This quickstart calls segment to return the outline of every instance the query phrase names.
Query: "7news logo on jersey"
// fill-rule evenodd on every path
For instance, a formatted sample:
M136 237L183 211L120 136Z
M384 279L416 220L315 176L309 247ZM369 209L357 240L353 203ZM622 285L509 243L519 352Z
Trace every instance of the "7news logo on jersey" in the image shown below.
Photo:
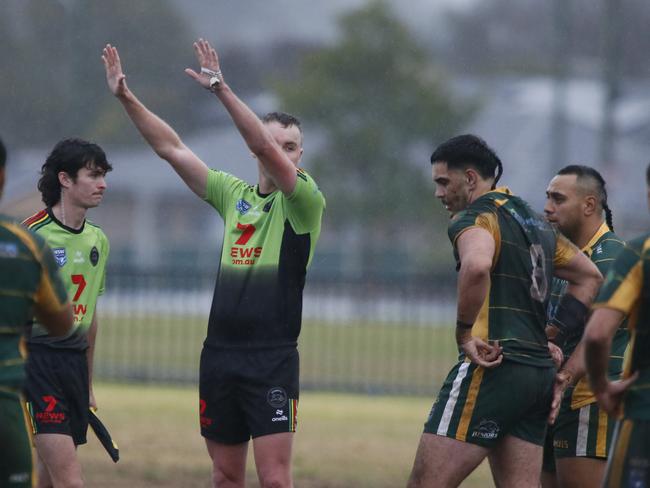
M87 311L87 306L81 303L77 303L86 288L87 282L82 274L75 274L71 276L71 280L73 284L77 287L74 295L72 301L73 310L74 318L74 322L77 323L81 322Z
M230 249L230 255L233 265L255 265L256 259L260 257L263 249L262 246L247 246L256 229L253 224L245 224L237 223L237 229L241 231L241 235Z

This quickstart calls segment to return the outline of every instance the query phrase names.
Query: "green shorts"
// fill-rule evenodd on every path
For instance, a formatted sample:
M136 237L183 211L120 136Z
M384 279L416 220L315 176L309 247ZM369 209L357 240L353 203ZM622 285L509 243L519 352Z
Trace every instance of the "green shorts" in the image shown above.
M603 487L609 488L628 487L647 487L650 483L650 420L641 420L625 419L616 422L615 430L610 457L608 463Z
M571 409L571 395L565 395L553 431L553 445L555 458L580 457L607 458L608 448L613 437L614 421L610 419L606 413L599 408L596 402L589 404L577 409Z
M613 435L615 422L607 416L605 412L601 410L595 402L576 409L571 409L571 394L568 390L563 399L555 424L549 429L545 446L543 467L544 471L555 472L555 459L565 458L584 457L606 459L608 454Z
M423 432L444 436L490 448L508 434L540 446L544 443L547 417L550 407L555 371L554 367L536 367L505 360L494 369L486 369L469 362L460 362L450 372L433 406Z
M22 400L18 393L0 387L0 454L0 487L12 487L28 488L32 486L32 469L31 432Z

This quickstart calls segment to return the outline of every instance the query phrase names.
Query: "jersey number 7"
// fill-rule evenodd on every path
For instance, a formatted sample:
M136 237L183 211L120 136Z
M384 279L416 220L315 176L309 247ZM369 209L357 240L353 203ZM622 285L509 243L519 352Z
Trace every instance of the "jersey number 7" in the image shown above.
M77 301L83 292L86 286L86 282L83 275L79 274L75 274L77 275L71 275L72 283L78 286L72 301L75 302Z

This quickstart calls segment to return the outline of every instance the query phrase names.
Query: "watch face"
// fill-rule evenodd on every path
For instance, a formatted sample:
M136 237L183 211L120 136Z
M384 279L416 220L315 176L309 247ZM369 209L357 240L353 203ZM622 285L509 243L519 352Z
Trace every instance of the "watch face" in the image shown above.
M213 88L217 86L221 83L221 80L216 76L214 76L210 78L210 87Z

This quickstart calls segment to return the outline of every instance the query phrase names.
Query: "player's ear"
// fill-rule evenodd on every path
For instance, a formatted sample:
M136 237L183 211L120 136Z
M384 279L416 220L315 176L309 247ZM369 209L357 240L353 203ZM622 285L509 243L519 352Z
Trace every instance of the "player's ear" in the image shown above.
M583 212L585 216L590 216L594 214L597 210L598 204L597 200L595 196L589 195L583 201Z
M478 174L474 169L470 168L467 168L464 173L465 181L469 188L471 189L475 188L478 181Z
M60 171L57 176L60 184L62 188L67 188L71 186L72 184L72 180L67 172L63 171Z

